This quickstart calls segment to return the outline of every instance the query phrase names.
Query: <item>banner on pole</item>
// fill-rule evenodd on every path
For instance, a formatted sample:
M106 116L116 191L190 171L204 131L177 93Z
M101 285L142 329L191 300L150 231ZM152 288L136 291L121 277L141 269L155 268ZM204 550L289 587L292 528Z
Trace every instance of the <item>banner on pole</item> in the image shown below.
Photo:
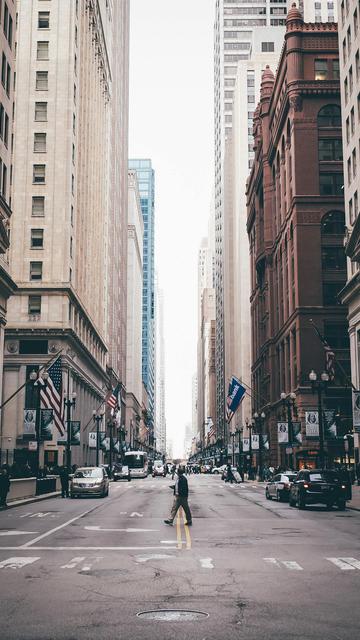
M242 400L246 390L245 388L235 376L232 376L229 384L227 397L226 400L226 422L229 423L238 408L241 401Z
M289 441L288 434L288 423L286 422L279 422L277 423L278 431L278 443L281 444L288 444L288 439Z
M262 446L264 450L269 450L270 446L269 440L269 436L266 434L262 434Z
M360 391L353 391L352 397L353 419L353 423L354 427L360 427Z
M249 452L250 450L250 438L246 437L243 437L242 442L242 443L243 452Z
M259 450L259 435L257 434L252 434L251 438L251 442L252 450L257 451L255 450Z
M318 411L306 411L305 416L306 438L319 438L319 428Z
M80 425L81 425L80 421L72 421L70 422L71 444L73 446L80 446Z
M293 429L293 444L296 445L301 445L302 443L301 423L302 422L294 422L292 423Z
M26 436L31 436L36 435L36 410L34 409L24 409L24 415L23 434L26 438Z
M96 436L97 436L96 432L90 432L89 435L89 448L97 449L96 448Z
M54 418L53 413L53 409L40 409L40 441L52 441L53 436Z

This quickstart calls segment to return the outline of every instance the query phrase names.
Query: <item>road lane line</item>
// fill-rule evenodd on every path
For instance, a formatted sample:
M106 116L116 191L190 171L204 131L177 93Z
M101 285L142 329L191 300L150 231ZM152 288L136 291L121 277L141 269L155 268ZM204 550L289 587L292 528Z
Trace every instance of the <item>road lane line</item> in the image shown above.
M334 558L325 558L339 568L344 571L353 570L355 570L355 567L343 561L345 559L341 558L336 558L332 557Z
M144 532L158 532L161 530L155 529L149 529L127 528L122 528L110 529L102 528L99 526L85 526L84 529L88 531L101 532L127 532L131 533Z
M204 559L200 559L200 561L202 568L207 569L213 569L214 567L214 566L212 558L202 558Z
M360 569L360 561L355 558L349 557L343 557L340 559L352 566L356 569Z
M185 514L183 509L182 511L184 527L186 538L186 549L191 549L191 538L189 528L188 526L185 526Z
M12 530L8 530L6 531L2 531L0 532L0 536L5 536L24 535L33 535L38 533L40 532L32 531Z
M176 521L177 541L177 547L178 549L182 549L182 544L181 525L181 520L179 512L181 510L178 510Z
M96 509L101 505L97 505L79 515L60 525L26 543L19 548L25 549L33 545L42 539L49 536L65 527L74 522L80 519Z
M174 559L178 559L176 556L164 554L147 554L149 555L136 556L135 559L136 562L146 562L150 560Z
M276 566L280 568L281 566L277 559L272 557L267 557L262 559L268 564L270 564Z
M28 551L26 550L33 551L35 550L38 551L42 550L49 551L111 551L144 550L159 550L164 551L164 546L60 546L56 547L50 546L40 546L32 547L28 549L19 546L13 547L6 546L8 547L0 547L0 552L5 550L10 551ZM177 550L177 545L172 547L166 547L167 550L172 549Z
M66 564L61 566L61 569L71 569L75 567L76 565L85 560L85 556L81 556L83 557L76 557L72 558L70 562Z

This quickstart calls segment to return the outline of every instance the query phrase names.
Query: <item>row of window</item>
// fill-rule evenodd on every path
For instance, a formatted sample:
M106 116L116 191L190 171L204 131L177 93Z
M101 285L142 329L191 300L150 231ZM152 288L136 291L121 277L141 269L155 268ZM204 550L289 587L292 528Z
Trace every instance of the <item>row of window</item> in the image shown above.
M338 59L315 59L314 66L315 76L315 80L321 81L332 80L337 80L340 78L339 61Z
M9 43L9 47L12 48L13 28L13 21L9 11L8 6L5 1L4 6L3 17L1 14L2 9L1 4L2 4L0 1L0 21L2 21L3 30L5 37Z
M7 94L10 98L11 78L11 69L10 65L7 60L5 53L3 51L2 55L1 72L1 81L3 86L6 91Z
M353 106L350 111L350 115L347 117L346 122L346 143L349 144L350 142L350 138L354 135L355 131L355 110ZM357 97L357 102L358 120L360 123L360 92Z
M0 101L0 137L3 141L6 147L8 147L9 133L9 117L2 103Z
M353 69L352 64L349 68L349 74L345 76L344 84L344 88L345 104L347 104L350 96L352 95L354 84L353 73ZM360 53L358 49L356 53L355 59L356 79L358 80L360 76Z

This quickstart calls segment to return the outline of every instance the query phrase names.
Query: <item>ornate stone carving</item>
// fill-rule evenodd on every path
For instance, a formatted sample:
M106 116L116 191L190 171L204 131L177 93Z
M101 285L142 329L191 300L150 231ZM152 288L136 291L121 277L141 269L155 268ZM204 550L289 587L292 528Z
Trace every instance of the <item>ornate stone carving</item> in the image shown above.
M297 112L302 110L303 103L302 96L298 94L299 95L294 95L289 98L290 106L293 110Z
M12 353L17 353L19 348L19 343L17 342L8 342L7 345L7 350L8 352L14 354Z
M48 348L48 352L51 353L56 353L59 349L59 345L55 342L49 342Z

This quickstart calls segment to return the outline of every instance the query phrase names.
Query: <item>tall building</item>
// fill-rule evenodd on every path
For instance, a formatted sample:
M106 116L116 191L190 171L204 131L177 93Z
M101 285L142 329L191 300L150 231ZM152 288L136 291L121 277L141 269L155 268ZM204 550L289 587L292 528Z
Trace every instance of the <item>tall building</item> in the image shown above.
M89 431L94 429L92 411L100 407L109 385L108 365L108 343L117 333L114 323L109 327L108 304L117 288L126 282L126 274L109 274L110 227L114 222L119 234L121 268L126 268L123 241L127 236L126 200L127 188L127 167L123 165L121 141L127 145L127 117L120 124L118 119L127 109L127 80L128 2L113 3L106 0L70 2L53 1L36 3L22 2L18 4L17 61L13 158L13 205L12 236L14 242L10 252L11 272L19 288L9 307L9 322L6 332L4 388L7 397L24 384L32 370L47 363L54 354L60 351L64 385L67 394L77 393L76 405L71 418L81 422L81 444L73 449L73 462L93 462L95 454L89 447ZM29 383L4 410L4 422L16 437L16 457L33 461L23 431L23 409L38 406L38 395ZM54 428L53 440L41 445L40 464L63 463L62 448L57 446L57 434ZM113 358L111 366L119 379L125 375L123 353L121 367ZM121 187L111 195L112 180L121 180ZM119 141L114 142L114 125L119 134ZM125 306L120 315L126 314L126 289L125 285ZM117 346L126 342L123 333Z
M15 46L16 7L13 1L0 8L0 46L2 53L2 82L0 86L0 404L2 400L3 382L3 365L4 335L7 318L7 302L10 295L15 292L16 286L9 273L9 243L10 235L9 231L11 211L10 175L11 161L11 145L13 126L13 86L15 66L14 50ZM0 425L0 463L6 461L6 450L12 450L15 445L14 435L2 419Z
M143 394L142 375L142 302L143 280L143 244L144 226L136 173L135 171L129 171L128 178L128 247L127 270L127 325L126 376L126 419L125 423L126 431L130 434L130 425L138 425L142 415L142 399Z
M145 159L130 159L129 164L129 169L136 171L139 187L140 199L144 225L143 264L143 288L142 315L143 319L142 342L142 378L148 394L148 411L150 435L150 443L154 437L155 401L155 269L154 265L155 215L154 205L155 195L155 178L151 160Z
M162 290L157 287L156 300L156 410L155 414L156 426L155 432L156 444L156 450L166 455L166 416L165 393L165 351L164 328L164 294Z
M263 72L259 104L254 115L254 142L255 158L249 178L247 193L248 212L247 227L250 245L251 273L252 365L252 409L259 414L264 410L266 422L262 426L270 437L270 461L274 464L286 464L286 451L278 439L278 421L290 422L285 403L290 411L294 397L293 421L300 424L301 439L292 450L290 463L297 466L319 464L319 435L307 417L313 411L315 419L319 410L318 395L312 390L309 375L313 369L319 378L327 366L324 347L312 324L311 319L334 352L336 361L342 365L341 369L336 365L328 385L323 389L322 406L328 412L325 419L336 425L338 439L328 439L329 434L324 428L327 456L333 461L343 454L342 437L349 429L351 408L349 383L343 372L349 370L349 348L345 307L338 304L337 294L346 281L346 266L343 242L345 217L344 212L338 43L336 23L305 23L300 12L294 5L287 16L285 43L279 62L276 78L269 68Z
M339 27L340 74L343 144L345 214L347 231L346 236L346 253L349 259L347 263L347 283L341 294L341 301L348 306L349 311L348 315L349 327L352 383L355 389L360 390L360 357L359 353L360 341L360 301L359 288L360 274L359 270L360 254L360 214L359 206L360 188L359 177L360 149L359 145L360 135L360 63L359 59L360 43L359 23L360 17L360 6L356 0L339 1ZM357 432L360 426L359 418L354 410L353 421L354 426ZM353 439L359 460L359 437L358 432Z

